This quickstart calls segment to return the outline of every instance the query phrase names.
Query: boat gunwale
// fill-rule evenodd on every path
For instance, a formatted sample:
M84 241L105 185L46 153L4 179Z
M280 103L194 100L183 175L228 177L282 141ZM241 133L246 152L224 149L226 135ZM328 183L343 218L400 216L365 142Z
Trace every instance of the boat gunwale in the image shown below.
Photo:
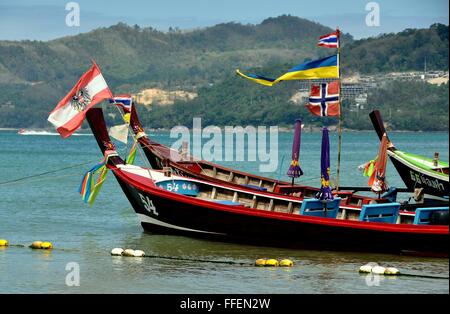
M396 154L396 151L388 150L388 155L392 158L393 158L407 166L407 167L419 172L430 176L436 179L441 180L448 182L449 182L449 176L432 169L426 169L412 163L406 159Z

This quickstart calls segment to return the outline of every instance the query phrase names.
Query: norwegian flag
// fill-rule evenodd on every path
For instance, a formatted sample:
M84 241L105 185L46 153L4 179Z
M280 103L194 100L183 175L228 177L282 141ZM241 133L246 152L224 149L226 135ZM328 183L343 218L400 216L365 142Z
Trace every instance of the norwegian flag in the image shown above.
M132 96L129 94L122 94L124 95L120 95L116 96L109 100L109 103L117 106L122 108L126 114L131 112L131 108L133 104Z
M72 89L58 104L48 117L48 121L52 123L63 138L70 137L82 124L84 120L86 112L91 108L105 99L111 98L112 94L97 64L94 62L93 66L85 73L82 76L77 83Z
M339 48L340 35L340 31L338 29L337 31L323 36L319 38L318 46L324 47L327 48Z
M311 92L309 99L309 104L305 105L311 113L317 116L326 117L324 116L336 117L340 117L340 88L339 81L335 81L327 83L323 83L319 85L312 85Z

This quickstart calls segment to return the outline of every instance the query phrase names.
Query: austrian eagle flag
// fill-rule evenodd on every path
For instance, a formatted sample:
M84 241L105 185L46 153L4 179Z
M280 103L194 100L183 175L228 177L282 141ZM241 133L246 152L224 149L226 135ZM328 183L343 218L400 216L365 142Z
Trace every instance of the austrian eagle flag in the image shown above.
M63 138L70 137L82 124L84 120L86 112L95 105L101 102L102 100L112 98L113 96L97 65L94 62L93 66L85 73L82 76L77 83L67 95L62 99L48 117L48 121L52 123Z
M327 83L323 83L319 85L312 85L311 92L309 99L309 102L306 106L313 115L320 116L340 117L340 100L339 102L340 90L339 81L334 81Z

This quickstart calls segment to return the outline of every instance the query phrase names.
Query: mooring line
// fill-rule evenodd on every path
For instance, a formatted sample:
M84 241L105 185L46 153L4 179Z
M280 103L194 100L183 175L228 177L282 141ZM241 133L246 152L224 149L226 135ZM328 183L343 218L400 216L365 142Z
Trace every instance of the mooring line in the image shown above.
M48 171L41 173L23 177L14 179L8 181L0 182L0 186L15 183L33 178L39 177L51 174L70 169L75 168L89 164L97 160L92 160L83 163L69 166L53 170Z
M250 266L254 266L254 264L252 263L239 262L231 261L210 260L198 259L187 258L177 257L164 256L154 255L146 255L142 257L149 258L158 259L173 260L184 261L199 262L204 263L225 264L229 265Z
M449 280L450 278L448 277L437 276L429 275L412 274L404 273L400 273L397 275L394 276L411 277L421 278L430 279L434 279Z

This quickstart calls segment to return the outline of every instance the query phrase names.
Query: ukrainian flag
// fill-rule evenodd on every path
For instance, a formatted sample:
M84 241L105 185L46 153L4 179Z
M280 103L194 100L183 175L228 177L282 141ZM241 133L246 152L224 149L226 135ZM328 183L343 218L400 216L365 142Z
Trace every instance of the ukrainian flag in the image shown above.
M302 80L325 79L330 79L339 78L338 54L325 58L313 61L306 62L295 67L290 70L285 74L276 79L269 78L255 74L251 74L247 75L237 70L237 74L245 78L266 86L272 86L282 81L293 80Z

